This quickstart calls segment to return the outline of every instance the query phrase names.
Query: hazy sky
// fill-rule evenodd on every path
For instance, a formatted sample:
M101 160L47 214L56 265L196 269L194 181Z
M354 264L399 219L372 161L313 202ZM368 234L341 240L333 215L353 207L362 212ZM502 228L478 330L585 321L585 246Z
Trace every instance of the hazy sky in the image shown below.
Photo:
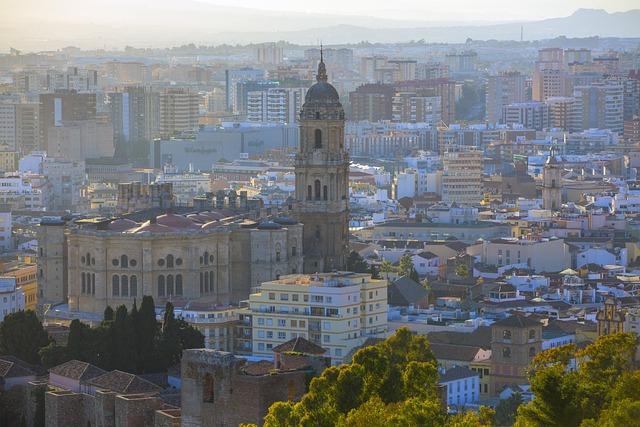
M437 20L492 20L496 21L517 19L528 20L569 15L579 8L596 8L614 12L640 8L640 0L537 0L533 1L511 0L395 0L391 2L387 0L234 0L200 0L214 4L266 9L345 14L363 14L387 18Z

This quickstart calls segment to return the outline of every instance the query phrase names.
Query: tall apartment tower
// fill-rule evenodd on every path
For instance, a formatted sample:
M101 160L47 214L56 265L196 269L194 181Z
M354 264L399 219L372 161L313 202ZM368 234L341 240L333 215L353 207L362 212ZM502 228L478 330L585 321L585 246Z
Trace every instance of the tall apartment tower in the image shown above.
M561 165L557 162L555 149L552 147L550 154L545 163L543 171L543 184L542 189L543 209L554 211L560 210L561 206L562 171Z
M317 82L307 90L299 121L300 133L300 147L295 159L296 191L296 217L303 225L304 273L323 272L344 269L348 247L348 218L349 214L348 197L348 183L349 157L344 145L344 128L345 122L344 111L335 88L327 82L326 68L321 56L318 67Z
M502 117L502 108L507 105L526 101L525 80L525 76L517 71L499 73L499 75L489 76L486 91L486 118L489 123L496 123L500 121Z
M166 138L174 136L182 132L195 132L198 130L199 110L199 95L185 88L169 88L160 94L160 116L159 131L161 137Z
M474 206L479 205L483 197L482 177L483 169L483 155L481 151L477 150L471 150L467 151L452 151L443 153L443 161L444 169L442 177L442 201L447 204L455 204L466 206Z

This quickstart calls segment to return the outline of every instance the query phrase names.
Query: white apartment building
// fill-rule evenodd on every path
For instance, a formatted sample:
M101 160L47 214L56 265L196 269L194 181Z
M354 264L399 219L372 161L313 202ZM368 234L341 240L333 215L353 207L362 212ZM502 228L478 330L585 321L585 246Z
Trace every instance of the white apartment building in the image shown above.
M247 94L247 121L252 122L291 123L295 123L303 103L306 90L305 88L281 88L280 87L257 91L252 91Z
M419 176L417 171L410 169L406 169L405 171L398 174L394 177L394 198L398 200L404 197L414 197L417 195L418 185L418 180Z
M9 206L15 210L35 210L39 211L46 207L46 203L41 190L33 188L32 184L27 176L9 176L0 178L0 204Z
M480 395L480 374L466 367L460 366L456 366L441 374L439 383L446 388L446 399L448 407L463 407L469 404L473 404L478 402Z
M369 274L346 272L333 272L310 275L298 274L283 276L279 279L262 283L257 292L249 296L249 309L252 315L253 352L255 356L271 357L274 347L296 337L303 337L327 349L327 356L331 358L333 364L340 364L351 351L362 344L367 337L385 337L388 331L387 320L387 284L385 280L371 279Z
M163 173L157 177L155 183L171 183L173 187L173 192L177 204L184 206L191 205L195 196L202 195L211 191L211 182L209 174L197 173Z
M443 156L443 164L444 168L442 178L442 201L447 204L457 203L459 205L478 205L483 197L482 179L483 167L483 155L481 151L469 150L471 151L451 152L446 152Z
M24 310L24 293L22 289L16 286L16 277L0 277L0 321L2 321L6 315L22 310Z

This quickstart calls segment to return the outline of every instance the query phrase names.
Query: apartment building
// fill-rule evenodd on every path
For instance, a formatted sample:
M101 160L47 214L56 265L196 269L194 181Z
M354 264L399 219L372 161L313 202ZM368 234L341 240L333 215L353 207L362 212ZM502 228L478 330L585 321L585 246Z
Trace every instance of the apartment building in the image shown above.
M502 108L506 105L514 103L518 103L526 101L526 96L525 83L526 79L524 75L515 71L502 73L493 76L489 76L486 88L486 118L489 123L496 123L502 119Z
M195 132L198 130L199 108L199 95L184 88L173 88L164 90L160 95L160 121L159 128L161 137L171 137L184 132Z
M483 196L482 180L483 164L483 155L481 151L469 150L470 151L450 152L444 153L443 158L444 171L442 177L442 201L447 204L456 203L459 205L475 205L479 204Z
M387 323L387 284L385 280L371 279L370 275L350 272L334 272L309 275L297 274L283 276L279 279L262 283L257 291L249 296L249 309L251 313L252 323L253 354L257 356L271 356L274 347L296 337L303 337L327 349L327 354L334 364L342 363L344 357L370 337L385 337L388 330Z

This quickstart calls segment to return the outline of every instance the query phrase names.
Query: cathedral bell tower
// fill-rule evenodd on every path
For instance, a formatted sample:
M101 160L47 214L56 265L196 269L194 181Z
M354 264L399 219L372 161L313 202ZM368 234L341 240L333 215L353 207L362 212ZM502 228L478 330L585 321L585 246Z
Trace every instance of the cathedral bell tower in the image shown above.
M299 125L300 133L300 145L295 161L295 217L304 225L303 232L304 273L310 273L343 270L346 264L349 232L348 187L349 157L344 146L344 111L335 88L327 82L327 75L321 48L321 58L318 67L317 82L308 89L300 115Z

